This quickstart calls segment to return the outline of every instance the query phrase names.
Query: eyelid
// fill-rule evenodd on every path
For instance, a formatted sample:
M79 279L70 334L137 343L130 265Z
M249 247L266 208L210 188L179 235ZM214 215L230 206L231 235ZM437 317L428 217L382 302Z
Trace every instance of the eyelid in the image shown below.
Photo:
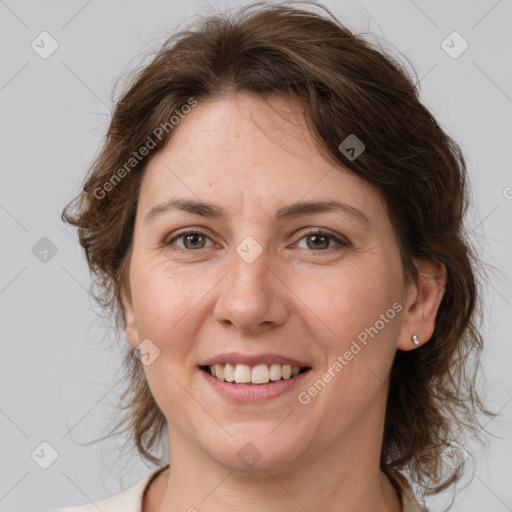
M208 234L209 232L207 228L201 227L186 227L188 228L183 228L174 232L170 235L171 237L168 241L164 242L164 246L173 245L172 242L186 235L192 234L196 234L204 236L209 239L213 242L212 237ZM180 247L176 247L176 250L184 252L193 252L194 250L188 249L184 249ZM195 251L199 251L201 249L198 249Z
M309 252L322 254L329 253L336 250L340 246L348 247L352 246L351 242L343 235L333 232L325 228L315 227L309 227L304 230L298 230L293 236L301 235L297 243L307 236L316 234L320 236L327 236L336 241L337 245L328 249L315 251L313 250L301 249ZM204 236L214 243L208 229L204 227L191 227L183 228L170 234L173 237L163 244L166 246L174 245L172 242L186 235L195 234ZM189 253L202 251L208 248L192 249L186 249L176 246L175 245L175 250Z
M330 231L325 228L314 227L312 228L306 228L306 231L300 231L296 234L301 233L301 235L297 243L307 236L312 235L327 236L332 240L336 241L337 245L324 250L318 250L318 251L303 249L310 253L322 255L323 254L330 254L335 251L341 247L352 247L351 243L345 236Z
M343 235L332 231L325 228L315 227L310 227L303 231L299 230L296 234L303 233L301 238L305 236L310 234L314 234L327 235L341 243L350 244L349 240Z

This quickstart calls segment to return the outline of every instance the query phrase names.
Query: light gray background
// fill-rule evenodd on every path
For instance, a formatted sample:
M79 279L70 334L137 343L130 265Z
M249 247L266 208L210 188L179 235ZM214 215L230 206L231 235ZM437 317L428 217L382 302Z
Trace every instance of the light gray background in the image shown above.
M120 388L116 383L120 357L112 336L97 318L93 301L88 297L89 274L73 229L65 228L59 217L63 206L78 192L80 183L99 146L108 125L114 80L137 64L168 34L185 26L198 12L211 13L208 4L157 0L144 1L54 0L48 2L0 0L0 106L1 110L0 195L1 256L0 275L1 334L2 338L0 422L0 511L45 511L59 506L79 504L110 495L140 479L151 470L136 455L129 460L116 459L123 439L83 446L99 436L113 413ZM484 370L487 380L486 397L488 405L501 414L485 427L497 437L488 437L484 452L465 443L474 470L467 473L468 486L457 485L453 512L503 512L512 510L512 414L511 329L512 179L510 162L512 105L511 41L512 1L366 0L325 2L353 30L374 32L409 58L421 77L422 99L445 128L464 147L475 195L468 222L480 255L496 268L485 290L486 304ZM455 30L469 43L469 48L455 60L446 53L440 43ZM45 60L30 47L42 31L49 31L60 47ZM45 440L58 452L58 459L44 470L30 456ZM50 238L58 252L44 263L31 250L42 237ZM440 511L452 498L452 490L425 501L431 510ZM236 7L237 2L215 2L216 7Z

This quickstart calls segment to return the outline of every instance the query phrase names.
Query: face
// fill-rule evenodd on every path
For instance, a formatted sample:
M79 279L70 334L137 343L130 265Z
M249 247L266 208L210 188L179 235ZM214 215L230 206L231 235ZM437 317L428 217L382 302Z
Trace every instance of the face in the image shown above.
M379 430L383 422L389 370L401 339L408 335L405 314L410 307L411 290L405 288L396 238L381 197L373 187L340 166L334 167L322 157L295 106L287 100L274 98L273 109L266 103L244 94L208 103L200 103L177 125L167 146L150 161L141 185L129 272L130 288L124 299L127 339L134 348L144 341L150 354L144 369L155 399L168 421L170 447L227 468L248 468L248 456L256 456L258 468L275 471L310 462L324 452L341 453L342 448L380 442ZM204 367L214 362L233 362L233 368L221 366L227 380L234 368L237 380L255 379L270 380L267 384L222 382ZM297 202L342 202L340 209L288 209ZM210 203L214 209L158 208L172 200ZM285 364L301 367L300 373L288 379Z

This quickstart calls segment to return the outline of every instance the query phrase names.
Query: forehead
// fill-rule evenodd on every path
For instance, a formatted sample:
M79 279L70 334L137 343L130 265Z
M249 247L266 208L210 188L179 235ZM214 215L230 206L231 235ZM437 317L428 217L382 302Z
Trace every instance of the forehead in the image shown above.
M139 205L144 211L175 196L194 197L205 201L228 204L268 204L271 209L300 200L335 199L349 203L373 216L382 215L384 207L380 194L368 183L351 173L341 165L333 166L320 152L307 127L299 105L286 98L275 97L268 103L247 94L197 104L174 128L167 144L148 164L142 184Z
M313 164L319 162L319 155L305 122L300 105L287 98L276 96L263 100L243 92L221 99L201 102L186 115L173 130L166 146L156 158L172 155L172 159L192 160L210 163L219 162L232 165L235 159L243 158L237 162L237 168L242 169L270 157L287 162L302 160Z

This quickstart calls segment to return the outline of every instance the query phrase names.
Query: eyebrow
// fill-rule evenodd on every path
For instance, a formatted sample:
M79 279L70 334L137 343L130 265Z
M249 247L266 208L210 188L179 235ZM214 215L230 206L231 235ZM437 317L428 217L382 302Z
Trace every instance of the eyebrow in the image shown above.
M276 212L275 217L277 221L295 218L309 214L328 212L339 212L350 215L369 226L371 224L367 216L363 212L348 204L334 200L320 200L316 201L303 201L294 203L280 208ZM144 224L148 223L154 219L172 210L181 210L193 214L211 218L218 218L224 221L227 219L226 211L220 206L207 202L181 198L173 198L166 202L151 208L145 217Z

